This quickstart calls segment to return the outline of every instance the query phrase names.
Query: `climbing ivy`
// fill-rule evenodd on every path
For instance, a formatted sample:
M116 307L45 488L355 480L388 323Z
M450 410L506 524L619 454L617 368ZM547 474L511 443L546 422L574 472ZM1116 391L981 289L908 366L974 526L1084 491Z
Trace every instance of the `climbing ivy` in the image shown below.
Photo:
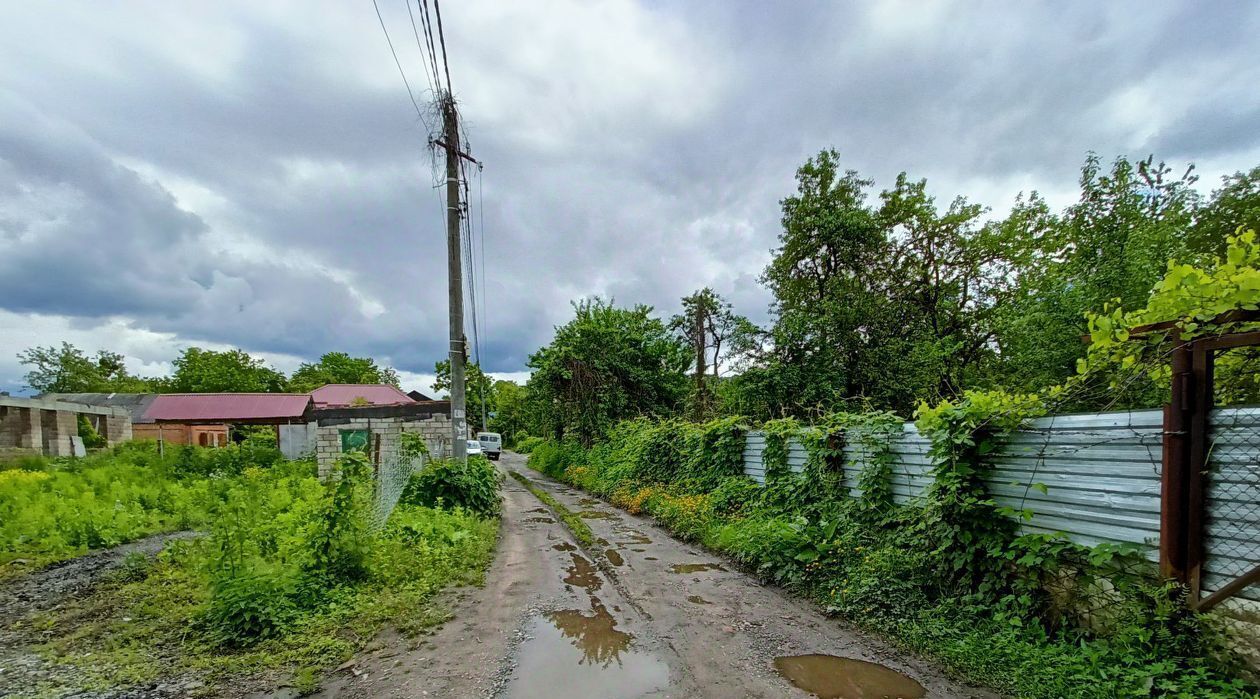
M1042 413L1043 407L1039 396L989 392L968 392L957 402L946 400L935 406L921 405L916 413L918 429L930 439L931 483L925 492L923 516L918 526L922 541L934 559L943 585L961 585L969 590L989 592L1001 578L1000 562L991 553L1001 550L1016 537L1017 520L1001 515L989 492L984 478L992 470L992 460L1002 439L1026 420Z
M800 423L792 417L766 421L761 427L765 441L765 445L762 457L765 470L766 483L773 483L792 474L788 463L788 456L791 440L799 436L802 429Z

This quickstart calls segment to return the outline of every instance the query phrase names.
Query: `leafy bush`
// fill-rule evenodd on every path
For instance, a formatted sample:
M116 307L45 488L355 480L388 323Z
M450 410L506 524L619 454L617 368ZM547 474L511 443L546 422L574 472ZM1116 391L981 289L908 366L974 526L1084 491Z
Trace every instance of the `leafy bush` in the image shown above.
M299 612L294 600L296 586L293 578L285 573L266 569L245 571L213 580L211 587L211 597L204 616L205 629L210 640L218 645L229 646L243 646L281 634L291 623Z
M309 573L326 579L330 582L354 582L364 579L369 571L368 565L373 541L370 530L371 496L367 456L360 452L349 452L342 455L333 473L324 485L325 493L318 517L309 539L310 559L306 562Z
M586 452L581 446L573 442L567 442L546 441L534 447L530 454L527 464L531 468L554 478L563 478L567 469L572 466L576 466L586 463Z
M498 492L500 477L494 467L483 456L471 456L465 463L449 460L431 462L420 472L411 477L400 499L404 503L432 507L463 508L486 517L498 516L502 504Z
M538 446L544 443L543 438L532 436L527 436L522 438L514 445L513 450L519 453L529 455Z
M711 494L711 504L715 513L728 516L743 514L756 506L760 499L763 488L749 477L741 475L724 478Z
M84 414L79 414L77 424L77 430L78 434L82 440L85 448L90 449L96 449L106 446L107 441L95 428Z

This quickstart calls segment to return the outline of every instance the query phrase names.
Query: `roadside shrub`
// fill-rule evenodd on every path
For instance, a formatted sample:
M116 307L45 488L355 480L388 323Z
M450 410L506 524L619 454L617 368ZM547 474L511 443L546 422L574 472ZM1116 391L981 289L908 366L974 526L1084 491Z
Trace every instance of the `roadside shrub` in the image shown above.
M737 516L753 509L760 499L763 488L749 477L740 475L724 478L714 490L711 495L711 505L715 513L727 516Z
M554 478L563 479L567 468L574 466L586 464L586 452L581 446L573 442L563 441L547 441L535 446L531 452L527 464L531 468Z
M360 581L367 576L373 538L370 533L371 493L367 456L359 452L348 452L341 456L332 474L324 485L325 491L322 504L309 539L310 558L307 562L307 572L331 583Z
M285 631L297 614L298 609L294 601L295 582L292 576L280 571L253 569L214 579L211 585L211 598L204 615L204 625L209 639L215 644L225 646L247 646L261 640L275 636Z
M430 462L418 473L412 475L400 499L404 503L429 507L462 508L484 517L494 517L500 513L501 501L498 490L500 482L499 474L484 456L471 456L465 463L449 460Z
M518 453L527 455L531 454L534 449L545 441L542 438L534 436L527 436L522 438L514 445L513 450Z

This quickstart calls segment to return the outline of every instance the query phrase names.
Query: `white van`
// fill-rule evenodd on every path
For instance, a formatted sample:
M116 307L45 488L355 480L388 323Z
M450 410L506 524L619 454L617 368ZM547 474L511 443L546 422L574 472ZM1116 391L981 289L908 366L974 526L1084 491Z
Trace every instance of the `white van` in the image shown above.
M487 458L494 460L498 460L501 452L501 437L499 433L485 432L478 432L477 439L481 446L481 450Z

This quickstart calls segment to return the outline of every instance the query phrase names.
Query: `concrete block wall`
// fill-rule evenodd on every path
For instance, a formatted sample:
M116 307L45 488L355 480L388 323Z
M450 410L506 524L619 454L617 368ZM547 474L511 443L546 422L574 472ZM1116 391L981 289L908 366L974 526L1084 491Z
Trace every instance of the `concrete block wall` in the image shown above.
M73 439L78 436L79 415L84 414L95 424L110 446L133 438L130 413L122 409L114 409L48 400L0 396L0 454L8 457L26 454L43 454L56 457L74 455Z
M405 432L422 434L434 458L440 458L449 452L450 442L450 422L446 415L436 415L426 419L410 420L399 417L353 418L335 421L336 424L319 425L316 429L315 448L319 477L324 480L331 474L334 466L341 453L341 431L346 430L368 430L371 436L368 454L375 464L391 463L400 456L401 433Z
M16 454L26 453L31 454L40 454L44 446L43 425L39 409L8 406L0 406L0 448Z
M77 415L73 412L62 410L40 410L44 448L44 453L50 456L74 456L74 450L71 438L78 435L78 428Z
M133 436L132 422L129 414L121 413L102 417L100 423L101 427L100 433L107 441L107 446L113 446L119 443L132 440Z

